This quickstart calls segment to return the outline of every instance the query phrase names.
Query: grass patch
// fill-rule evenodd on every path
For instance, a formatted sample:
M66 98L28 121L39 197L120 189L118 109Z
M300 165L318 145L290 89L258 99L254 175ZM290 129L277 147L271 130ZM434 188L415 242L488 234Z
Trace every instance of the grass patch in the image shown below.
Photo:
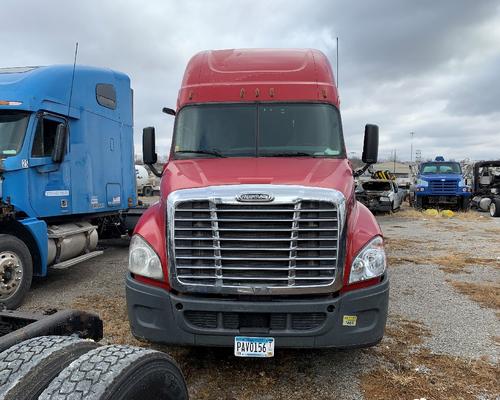
M499 314L498 310L500 310L500 284L494 283L477 283L457 281L448 281L457 291L468 296L472 300L480 304L481 306L495 310Z
M398 319L397 324L387 328L387 340L373 350L381 360L380 365L373 370L363 374L361 380L361 387L365 398L374 400L427 398L428 399L462 399L467 400L480 398L491 399L496 398L499 394L498 367L483 359L471 360L445 355L433 354L425 349L416 349L429 334L428 329L420 322Z
M453 215L450 217L443 215L438 211L438 215L432 215L428 214L424 211L420 211L416 209L412 208L406 208L398 212L390 215L394 217L399 217L407 219L424 219L434 221L432 220L438 221L454 219L463 220L475 221L480 220L486 217L475 211L463 212L457 211L453 211Z
M465 268L469 266L485 266L495 268L500 268L500 260L496 259L488 258L477 258L471 257L463 253L453 253L448 255L433 257L429 258L428 263L433 264L438 264L441 270L447 273L461 273L466 272Z
M386 237L385 236L384 241L385 246L391 251L405 251L418 245L426 243L425 241L417 239L390 238Z

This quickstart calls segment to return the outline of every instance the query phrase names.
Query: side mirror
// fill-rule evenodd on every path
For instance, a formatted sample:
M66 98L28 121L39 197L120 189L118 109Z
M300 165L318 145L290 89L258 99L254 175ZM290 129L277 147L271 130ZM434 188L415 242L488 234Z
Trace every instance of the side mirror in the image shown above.
M54 163L61 163L64 158L66 147L67 125L61 122L57 127L56 131L56 135L54 141L54 146L52 154L52 159Z
M143 161L145 165L154 164L157 162L157 155L155 151L155 127L147 127L143 129Z
M365 126L364 143L362 157L362 161L367 164L373 164L377 163L378 157L379 130L379 127L376 125L368 124Z
M153 174L158 177L160 177L163 175L153 166L157 161L157 154L155 151L155 127L147 127L143 129L143 161L145 165L147 165Z
M176 115L176 111L172 109L167 107L163 107L162 112L168 115L176 116L174 115Z

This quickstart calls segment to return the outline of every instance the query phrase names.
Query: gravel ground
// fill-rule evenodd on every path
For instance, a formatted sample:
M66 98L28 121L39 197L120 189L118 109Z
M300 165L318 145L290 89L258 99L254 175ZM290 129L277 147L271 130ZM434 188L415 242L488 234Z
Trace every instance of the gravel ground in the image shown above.
M278 349L274 358L263 360L234 358L230 349L177 348L157 347L172 354L179 362L185 373L192 399L334 399L420 398L422 393L431 393L427 398L453 398L452 395L432 395L432 388L406 397L392 393L379 397L366 389L366 376L380 368L395 369L394 364L404 361L392 361L393 328L401 327L401 320L409 320L424 327L429 333L408 347L411 351L424 350L436 355L457 357L467 363L480 359L487 360L489 367L498 368L498 342L500 335L500 326L497 309L485 307L455 289L449 281L484 283L500 283L500 253L498 245L500 234L500 220L474 214L470 217L446 219L403 212L392 215L376 216L388 240L388 258L401 260L390 265L391 292L388 336L380 345L372 349L344 351L326 350L307 351ZM128 242L114 240L101 243L105 251L103 256L62 271L53 271L47 279L35 281L23 309L36 310L77 306L106 313L107 324L105 342L134 342L129 333L117 337L114 330L119 326L124 332L128 332L124 303L124 277L126 269ZM460 255L464 253L472 257L463 268L446 272L435 260L437 256ZM486 399L500 398L500 394L490 392L482 397ZM476 257L489 260L487 264L473 262ZM412 356L397 350L401 360ZM470 379L468 375L448 379ZM433 367L426 364L424 372ZM404 336L403 342L411 340Z

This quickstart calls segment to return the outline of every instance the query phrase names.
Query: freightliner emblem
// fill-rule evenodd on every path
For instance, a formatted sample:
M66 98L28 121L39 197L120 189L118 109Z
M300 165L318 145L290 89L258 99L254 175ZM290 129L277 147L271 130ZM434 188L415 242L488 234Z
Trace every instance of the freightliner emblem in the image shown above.
M242 202L270 202L274 200L274 196L264 193L242 193L242 194L237 195L236 200Z

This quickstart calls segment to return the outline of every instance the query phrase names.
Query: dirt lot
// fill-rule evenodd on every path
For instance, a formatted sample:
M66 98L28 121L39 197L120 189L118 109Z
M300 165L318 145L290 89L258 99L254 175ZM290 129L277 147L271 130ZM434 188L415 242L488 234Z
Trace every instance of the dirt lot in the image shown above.
M448 218L428 216L408 209L396 214L377 217L387 239L391 288L390 312L386 337L378 346L369 349L345 351L326 350L306 351L277 349L275 359L234 359L231 349L190 349L153 346L171 354L177 359L185 374L192 399L483 399L500 399L499 364L500 324L500 220L473 213ZM103 243L105 254L98 259L61 271L54 271L47 280L36 282L23 308L32 310L75 307L99 312L105 321L105 341L138 344L129 333L124 300L124 277L127 259L127 242L117 240Z

